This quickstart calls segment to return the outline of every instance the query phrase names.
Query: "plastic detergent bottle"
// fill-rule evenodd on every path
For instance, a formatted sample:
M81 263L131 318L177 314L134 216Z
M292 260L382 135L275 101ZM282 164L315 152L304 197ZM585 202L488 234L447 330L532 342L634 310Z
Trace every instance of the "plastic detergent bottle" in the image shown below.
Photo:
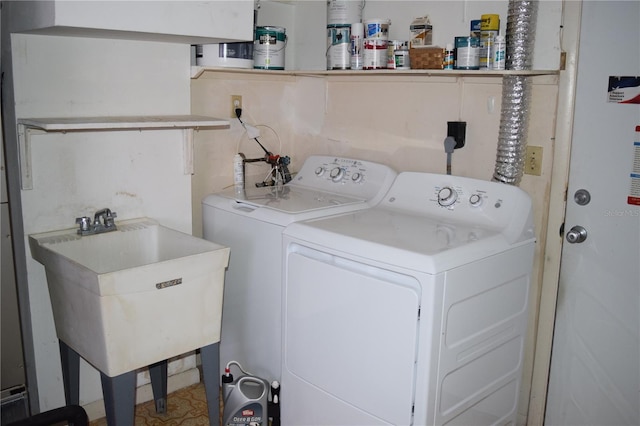
M266 380L258 377L247 375L241 377L235 381L227 368L222 378L222 386L224 406L223 411L223 426L268 426L269 422L268 413L268 397L270 386Z

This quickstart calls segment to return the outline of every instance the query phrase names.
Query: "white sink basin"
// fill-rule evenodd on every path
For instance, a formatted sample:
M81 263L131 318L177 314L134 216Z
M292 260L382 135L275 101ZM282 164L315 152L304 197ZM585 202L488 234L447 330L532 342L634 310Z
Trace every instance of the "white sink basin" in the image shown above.
M228 263L229 248L167 228L148 218L117 221L118 231L82 237L77 235L76 228L31 235L29 241L33 258L45 266L57 334L59 338L99 370L112 377L219 341L225 269Z

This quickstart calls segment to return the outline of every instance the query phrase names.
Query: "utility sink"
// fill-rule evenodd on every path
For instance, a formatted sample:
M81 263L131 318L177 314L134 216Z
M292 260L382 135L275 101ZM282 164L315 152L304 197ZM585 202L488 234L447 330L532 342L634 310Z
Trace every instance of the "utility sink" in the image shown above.
M89 236L78 236L76 228L31 235L29 241L33 258L44 265L51 299L57 336L86 360L106 375L112 377L215 343L219 342L225 269L229 258L229 248L170 229L149 218L117 221L118 230Z

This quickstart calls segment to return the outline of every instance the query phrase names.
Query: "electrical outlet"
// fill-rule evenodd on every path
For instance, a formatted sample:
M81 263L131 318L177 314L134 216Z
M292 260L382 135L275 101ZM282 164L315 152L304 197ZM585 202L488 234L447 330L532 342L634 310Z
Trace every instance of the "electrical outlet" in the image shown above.
M527 146L526 150L526 154L524 168L524 173L527 174L539 176L541 175L543 152L543 148L536 146Z
M456 143L454 149L458 149L464 147L465 142L466 130L466 122L462 121L448 121L447 124L447 136L451 136L455 139Z
M233 118L237 118L235 110L238 108L242 109L242 96L238 95L231 95L231 117Z

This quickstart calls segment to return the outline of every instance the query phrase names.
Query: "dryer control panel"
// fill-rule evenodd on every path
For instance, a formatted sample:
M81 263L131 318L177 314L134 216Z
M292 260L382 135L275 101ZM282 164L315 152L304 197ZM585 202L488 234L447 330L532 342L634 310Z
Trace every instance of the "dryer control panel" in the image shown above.
M528 194L519 188L505 184L456 176L410 172L400 173L383 201L382 206L431 217L452 224L460 223L468 226L498 230L504 233L510 240L515 241L524 236L533 237L532 203Z
M436 195L435 201L441 206L453 209L457 205L468 204L469 207L476 208L482 206L486 199L490 197L485 189L472 189L470 193L468 189L459 185L457 186L434 186L434 192Z

